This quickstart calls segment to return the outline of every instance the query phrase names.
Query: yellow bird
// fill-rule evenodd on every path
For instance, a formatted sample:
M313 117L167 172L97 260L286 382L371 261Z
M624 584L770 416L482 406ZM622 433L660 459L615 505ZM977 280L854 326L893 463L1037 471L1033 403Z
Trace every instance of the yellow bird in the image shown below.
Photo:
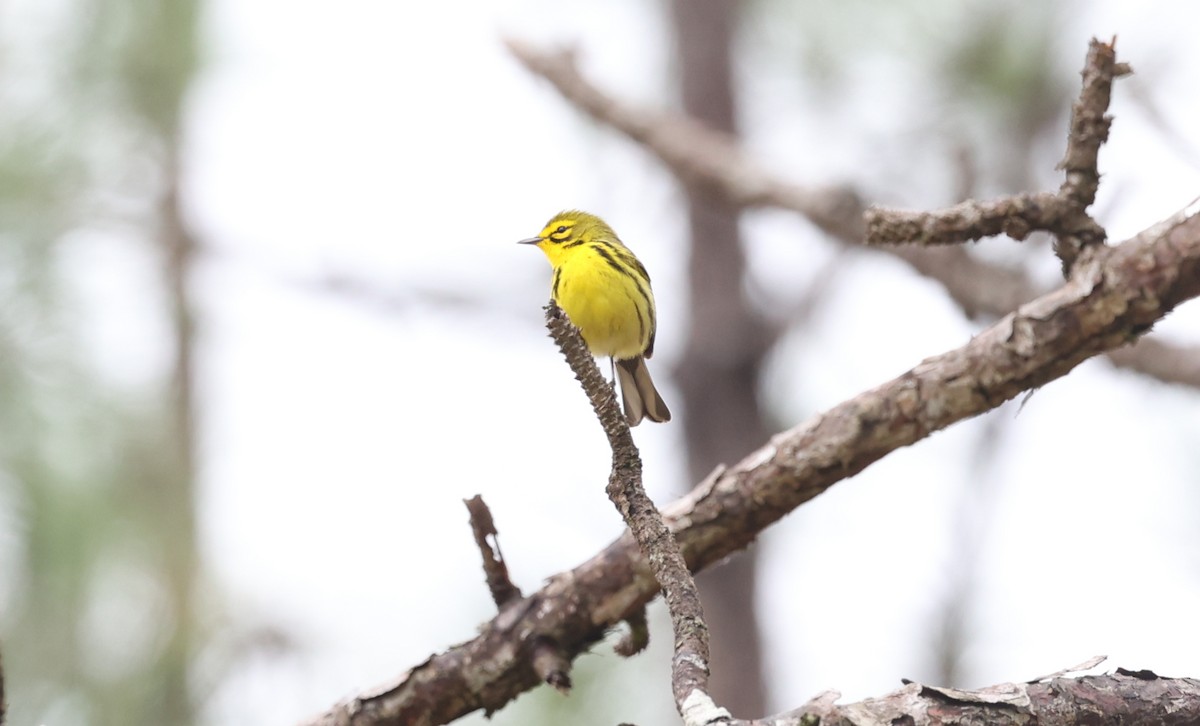
M552 298L580 331L593 355L608 356L614 361L626 417L632 427L645 417L656 422L670 421L670 412L654 385L645 362L653 353L656 330L655 305L648 273L641 263L602 219L585 211L563 211L548 222L538 236L519 242L538 246L545 254L553 269Z

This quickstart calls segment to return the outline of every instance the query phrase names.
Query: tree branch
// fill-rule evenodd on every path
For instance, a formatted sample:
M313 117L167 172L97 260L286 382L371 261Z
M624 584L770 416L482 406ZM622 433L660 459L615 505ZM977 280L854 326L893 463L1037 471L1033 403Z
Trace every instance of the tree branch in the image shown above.
M1048 231L1056 237L1055 250L1062 260L1065 275L1085 248L1103 244L1106 237L1104 229L1088 214L1087 209L1094 201L1099 184L1098 157L1100 147L1107 139L1112 118L1106 115L1111 99L1112 84L1115 78L1132 72L1127 65L1116 61L1114 44L1092 39L1085 63L1081 94L1073 104L1065 155L1058 167L1066 172L1058 193L1020 194L989 202L967 201L945 210L933 212L911 212L872 207L866 211L867 245L919 244L925 246L955 244L1004 233L1016 240L1023 240L1034 230Z
M520 590L511 580L499 546L498 533L490 510L479 494L464 502L469 512L472 531L475 541L480 552L486 581L495 604L501 609L509 602L522 596ZM487 538L491 536L495 544L494 550Z
M1064 285L1007 315L962 346L926 360L904 374L785 431L734 466L715 475L664 511L689 567L695 572L750 544L763 529L842 479L852 476L890 452L1064 375L1088 357L1120 346L1137 336L1183 301L1200 295L1200 203L1199 199L1183 211L1118 246L1101 250L1078 263ZM482 708L489 714L539 682L527 655L538 640L549 636L570 659L601 639L605 631L638 612L659 590L650 565L628 532L600 553L571 571L553 576L541 590L511 603L473 639L429 658L389 685L343 702L311 723L326 726L393 724L440 724Z
M605 94L579 73L570 52L546 52L519 40L507 39L508 49L529 71L548 80L563 97L588 114L639 143L681 178L723 196L727 201L746 207L775 207L799 213L832 238L850 247L862 247L866 229L863 217L867 209L860 195L849 186L804 187L775 178L755 163L729 137L679 115L637 107ZM990 316L1002 316L1044 292L1026 273L977 260L961 247L930 248L899 246L874 248L900 258L921 274L939 282L970 317L980 313ZM1166 372L1165 381L1200 388L1200 373L1188 366L1174 366L1165 372L1156 354L1167 353L1172 360L1195 360L1200 354L1200 347L1173 346L1159 341L1152 350L1143 343L1122 351L1117 365L1155 378ZM1118 76L1128 68L1118 63L1113 72Z
M935 724L985 724L1003 726L1011 724L1150 723L1166 726L1194 724L1200 711L1200 680L1161 678L1147 671L1135 672L1118 669L1114 674L1069 678L1057 677L1029 683L1009 683L972 691L932 687L912 682L885 696L850 704L835 705L836 692L820 697L799 710L759 722L779 726L819 722L823 726L856 726L866 724L912 723L915 714L921 714L921 722Z
M729 714L716 706L708 693L709 667L709 639L697 588L674 537L641 484L641 461L628 424L618 405L613 388L604 380L579 332L553 300L546 308L547 327L588 396L614 453L607 493L629 527L664 594L674 631L675 647L672 669L672 689L677 709L687 726L713 724L721 714L727 719Z
M809 188L781 183L751 161L729 135L710 129L692 119L674 114L639 108L606 95L580 75L570 51L545 52L517 39L506 39L508 48L530 71L549 80L566 99L595 118L616 128L651 151L686 183L715 192L733 204L743 207L776 206L798 211L819 227L835 236L860 241L863 234L861 215L863 205L856 192L846 187Z
M1144 337L1138 339L1133 345L1115 350L1108 354L1109 362L1120 368L1130 369L1144 374L1148 374L1164 382L1197 387L1200 380L1200 346L1175 346L1169 345L1155 338Z
M1023 240L1035 230L1052 231L1060 228L1069 210L1057 194L1044 192L1018 194L991 201L968 200L943 210L930 212L901 210L874 206L866 210L866 244L874 246L906 244L925 246L952 245L996 235L1004 234L1016 240Z

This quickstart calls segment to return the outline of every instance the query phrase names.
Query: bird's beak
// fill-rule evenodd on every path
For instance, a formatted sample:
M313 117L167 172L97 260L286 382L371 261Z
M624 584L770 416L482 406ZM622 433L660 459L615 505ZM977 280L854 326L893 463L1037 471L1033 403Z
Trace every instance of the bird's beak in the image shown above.
M533 244L535 245L543 241L543 238L539 237L530 238L518 241L518 244Z

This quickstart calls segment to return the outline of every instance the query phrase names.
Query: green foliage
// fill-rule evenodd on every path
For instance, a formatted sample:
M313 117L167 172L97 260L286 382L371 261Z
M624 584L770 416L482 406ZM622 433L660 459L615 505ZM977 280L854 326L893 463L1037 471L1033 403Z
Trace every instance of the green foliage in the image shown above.
M196 3L182 0L97 0L75 2L0 24L0 161L0 511L9 534L0 541L2 628L11 723L184 724L195 720L187 679L199 617L191 605L195 565L190 468L166 380L147 380L136 390L118 389L97 374L85 343L80 294L65 264L74 235L99 228L122 227L135 239L152 239L159 224L155 184L138 186L127 165L145 163L145 157L119 151L150 147L162 181L173 174L181 104L195 61Z

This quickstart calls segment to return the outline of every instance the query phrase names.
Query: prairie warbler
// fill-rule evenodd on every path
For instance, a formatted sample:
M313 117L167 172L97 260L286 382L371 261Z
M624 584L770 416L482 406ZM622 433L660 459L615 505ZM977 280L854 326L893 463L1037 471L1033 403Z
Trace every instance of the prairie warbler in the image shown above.
M669 421L670 412L654 385L645 362L653 353L656 330L655 305L649 277L644 267L607 224L597 216L579 211L564 211L549 221L538 236L519 242L538 246L545 254L553 269L552 298L580 331L593 355L609 356L615 364L626 417L632 427L645 417L656 422Z

